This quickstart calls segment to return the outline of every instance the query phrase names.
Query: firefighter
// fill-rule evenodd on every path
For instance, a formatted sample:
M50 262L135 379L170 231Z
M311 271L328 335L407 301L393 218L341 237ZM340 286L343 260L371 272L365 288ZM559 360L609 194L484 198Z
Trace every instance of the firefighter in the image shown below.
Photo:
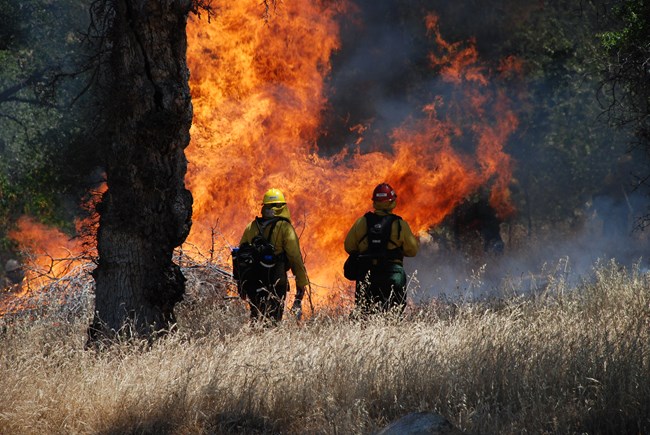
M17 260L13 259L9 259L4 266L5 276L2 283L2 289L5 291L15 291L19 290L25 277L25 274L22 266Z
M393 213L396 203L397 194L388 183L380 183L373 191L372 198L374 211L368 213L356 220L345 238L344 246L346 253L366 259L358 263L356 272L355 301L355 312L364 315L396 309L401 313L406 305L406 276L403 265L403 257L415 257L419 248L419 242L413 234L407 222Z
M291 311L299 318L302 312L302 300L309 282L307 272L302 257L298 236L291 222L290 213L283 193L278 188L271 188L264 195L262 203L261 216L256 218L246 227L240 242L240 249L245 244L251 244L256 236L261 234L265 240L272 244L275 256L274 266L265 273L264 282L240 294L243 298L247 299L250 307L250 316L252 322L269 320L273 325L281 320L283 315L285 298L289 288L287 272L290 268L295 276L296 292Z

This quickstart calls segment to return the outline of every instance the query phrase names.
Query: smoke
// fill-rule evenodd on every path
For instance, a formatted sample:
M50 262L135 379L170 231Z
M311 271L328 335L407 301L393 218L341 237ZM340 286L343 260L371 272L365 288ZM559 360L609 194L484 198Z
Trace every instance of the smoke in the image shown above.
M364 1L356 3L358 8L341 23L341 50L332 58L332 73L328 84L330 91L329 99L330 103L323 129L328 133L320 139L319 149L338 151L342 145L349 146L358 143L363 135L362 151L367 151L371 147L386 147L390 132L403 123L406 118L417 110L417 102L413 102L413 89L424 80L422 63L426 61L426 49L418 39L424 35L424 23L421 18L416 22L401 22L399 18L403 12L395 1L373 3ZM363 129L354 128L363 125Z
M434 298L471 299L530 294L543 291L551 281L561 281L571 286L590 280L597 266L613 261L619 266L629 270L638 265L643 271L648 269L647 253L648 234L639 230L638 223L645 211L646 197L638 192L619 200L609 197L598 197L585 205L571 227L547 229L545 236L529 238L522 227L518 228L520 234L512 234L513 239L508 241L507 232L517 233L517 229L502 223L501 230L507 243L503 254L478 252L475 246L462 246L458 249L449 249L432 238L425 240L417 257L405 260L406 272L411 276L410 297L415 302L425 302Z
M437 46L425 27L425 18L430 12L439 16L441 33L449 42L470 41L475 44L484 62L494 68L505 52L503 45L517 24L539 6L539 2L518 2L498 1L487 4L473 1L449 2L434 0L403 1L399 0L376 2L368 0L357 0L352 13L343 18L341 24L341 48L332 58L332 71L329 83L329 108L325 115L324 135L319 139L319 148L326 152L335 152L343 146L360 145L361 151L386 148L391 132L410 118L421 116L422 108L436 96L448 96L451 87L443 83L432 68L428 55Z

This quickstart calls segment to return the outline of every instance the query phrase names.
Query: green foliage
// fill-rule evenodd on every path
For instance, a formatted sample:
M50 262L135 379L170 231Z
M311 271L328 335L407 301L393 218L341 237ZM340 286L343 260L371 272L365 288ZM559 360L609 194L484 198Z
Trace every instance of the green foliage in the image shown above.
M0 0L0 112L0 199L2 206L0 213L0 251L8 245L6 234L17 217L23 214L29 214L49 224L65 227L72 224L71 214L75 211L66 207L68 197L81 195L79 177L85 176L94 165L94 150L90 147L80 148L89 120L86 115L91 99L85 95L77 99L88 78L78 73L84 68L85 55L82 34L87 29L89 0L35 1L14 2L10 0Z
M644 4L644 0L628 0L612 8L612 18L620 20L621 29L606 31L598 34L604 48L611 53L621 50L635 49L640 42L647 38L648 33L650 30L648 20L648 6Z

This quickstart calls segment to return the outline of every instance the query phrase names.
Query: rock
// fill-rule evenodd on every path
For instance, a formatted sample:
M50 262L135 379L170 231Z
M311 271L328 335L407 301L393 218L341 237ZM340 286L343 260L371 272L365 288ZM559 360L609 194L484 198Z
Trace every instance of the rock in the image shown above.
M457 429L445 418L437 414L425 412L418 412L409 414L391 423L375 435L461 435L464 433Z

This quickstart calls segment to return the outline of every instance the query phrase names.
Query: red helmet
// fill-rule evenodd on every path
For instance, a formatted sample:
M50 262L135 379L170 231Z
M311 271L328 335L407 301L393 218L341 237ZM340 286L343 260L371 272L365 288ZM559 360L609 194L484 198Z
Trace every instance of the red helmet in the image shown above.
M385 183L381 183L374 189L372 197L372 201L377 202L385 202L394 201L397 197L397 195L393 188L389 184Z

